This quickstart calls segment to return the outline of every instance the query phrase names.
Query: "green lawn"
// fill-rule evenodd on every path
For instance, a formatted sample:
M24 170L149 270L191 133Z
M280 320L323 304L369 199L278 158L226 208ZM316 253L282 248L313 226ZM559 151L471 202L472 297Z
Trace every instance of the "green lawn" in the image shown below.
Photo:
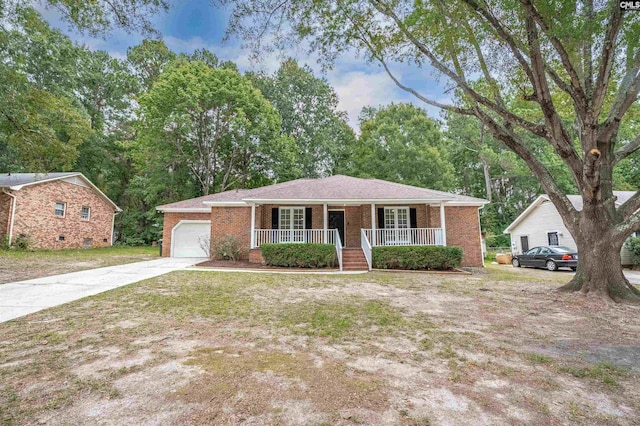
M400 425L467 424L470 419L481 419L484 424L624 424L640 415L639 372L619 364L640 352L635 331L640 329L640 317L636 306L622 305L605 306L584 296L559 294L552 290L570 279L570 275L492 265L471 275L447 275L374 272L362 275L291 275L179 271L44 311L0 325L0 424L90 424L101 418L113 424L245 424L319 425L396 424Z
M116 246L114 247L87 249L45 250L22 251L18 250L6 250L0 251L0 283L4 283L35 278L45 276L76 271L153 259L158 257L159 251L157 247L144 246L140 247L130 247Z

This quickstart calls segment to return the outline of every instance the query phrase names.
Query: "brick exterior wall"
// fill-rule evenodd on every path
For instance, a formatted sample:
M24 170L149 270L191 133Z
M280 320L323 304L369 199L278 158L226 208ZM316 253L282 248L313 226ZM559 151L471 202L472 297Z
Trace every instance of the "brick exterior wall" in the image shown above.
M10 212L12 204L13 198L3 192L0 192L0 239L7 235L8 235L10 223Z
M171 230L182 219L202 220L211 219L211 241L228 234L236 235L248 249L250 244L251 207L213 207L211 213L165 213L164 219L163 242L163 256L170 256ZM447 234L447 244L460 246L464 252L462 266L482 266L482 255L480 241L480 226L478 218L478 208L473 206L461 207L445 207ZM329 209L345 209L346 247L360 247L360 228L371 228L371 209L369 204L360 206L328 206ZM416 208L416 227L423 228L432 227L436 228L440 227L439 206L410 205L411 208ZM256 229L271 229L271 209L278 205L264 205L256 207ZM313 208L312 221L314 229L323 229L323 205L318 205L307 206ZM263 261L260 250L247 250L247 257L251 263L259 263ZM377 208L381 208L385 205L376 205L376 222L377 220Z
M462 266L477 267L483 266L483 261L481 245L480 228L478 213L478 207L472 206L464 206L459 207L445 207L446 231L447 245L462 247L464 253Z
M260 248L255 248L257 249L251 249L249 255L249 261L250 263L263 264L265 263Z
M213 245L219 239L227 235L235 235L246 249L246 253L242 260L249 260L249 254L251 235L251 207L212 207L210 216L211 222L211 244Z
M85 247L85 239L92 239L91 247L101 247L110 246L112 241L112 225L114 210L113 206L91 188L65 182L61 180L47 182L28 186L14 193L17 197L13 233L13 239L22 234L28 235L31 239L34 248L56 249ZM54 215L56 201L66 203L65 217L58 217ZM88 221L80 219L82 206L90 206L90 217ZM58 236L64 236L64 241L57 241Z
M171 249L171 237L173 228L182 220L211 220L211 214L203 212L201 213L176 213L164 212L163 229L162 256L165 257L169 257Z

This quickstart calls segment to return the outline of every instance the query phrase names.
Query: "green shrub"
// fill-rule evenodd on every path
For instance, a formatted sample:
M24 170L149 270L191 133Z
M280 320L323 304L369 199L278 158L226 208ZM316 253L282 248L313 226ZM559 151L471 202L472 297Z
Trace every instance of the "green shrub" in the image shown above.
M633 237L628 239L625 243L625 247L629 250L630 250L633 255L633 261L634 265L636 265L640 264L640 237Z
M29 236L24 234L21 234L16 237L12 243L12 247L18 250L28 250L32 246L32 242L30 237Z
M210 251L211 255L217 259L226 260L231 260L236 261L240 259L245 255L247 250L240 240L235 235L225 235L213 242ZM209 237L200 237L199 243L205 252L209 246Z
M287 244L262 244L261 247L263 259L267 265L287 267L314 268L334 267L337 264L335 246L331 244L299 243L289 243Z
M4 235L0 241L0 250L9 250L10 248L9 238L8 235Z
M460 266L462 260L463 252L460 247L452 246L395 246L391 247L373 247L372 254L373 267L379 269L396 269L419 270L449 270Z
M485 242L487 247L510 247L511 243L510 236L509 234L498 234L494 235L486 235Z

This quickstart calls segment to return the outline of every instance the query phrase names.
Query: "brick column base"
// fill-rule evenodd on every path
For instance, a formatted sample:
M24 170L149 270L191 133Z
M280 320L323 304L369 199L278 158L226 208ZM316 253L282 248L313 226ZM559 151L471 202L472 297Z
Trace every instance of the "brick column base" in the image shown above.
M251 249L249 255L249 262L252 263L263 264L265 263L260 248L255 248L257 249Z

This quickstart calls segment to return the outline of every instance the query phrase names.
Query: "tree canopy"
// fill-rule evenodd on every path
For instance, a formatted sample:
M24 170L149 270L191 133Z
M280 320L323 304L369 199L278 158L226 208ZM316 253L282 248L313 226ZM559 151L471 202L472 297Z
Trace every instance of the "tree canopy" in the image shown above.
M283 62L275 74L271 76L260 73L253 76L253 82L278 111L282 119L282 132L295 140L297 153L296 160L297 170L291 172L299 177L318 177L332 175L346 159L347 148L355 141L355 135L347 123L346 113L337 110L338 98L335 92L325 79L315 77L308 66L300 67L296 61L290 59Z
M454 170L445 147L440 126L435 120L429 118L424 110L409 104L392 104L386 107L376 108L367 108L363 110L360 119L361 134L352 152L352 163L353 174L365 177L374 177L411 185L441 190L453 190L455 186Z
M235 186L247 187L247 180L263 177L267 179L275 177L286 169L279 168L284 164L289 165L288 160L293 156L289 138L279 138L280 118L277 112L250 82L234 70L218 68L213 68L201 61L178 62L159 76L149 92L140 97L142 124L140 128L142 142L146 148L156 152L166 149L171 151L171 157L184 162L197 182L202 194L206 195L211 191L223 191Z

